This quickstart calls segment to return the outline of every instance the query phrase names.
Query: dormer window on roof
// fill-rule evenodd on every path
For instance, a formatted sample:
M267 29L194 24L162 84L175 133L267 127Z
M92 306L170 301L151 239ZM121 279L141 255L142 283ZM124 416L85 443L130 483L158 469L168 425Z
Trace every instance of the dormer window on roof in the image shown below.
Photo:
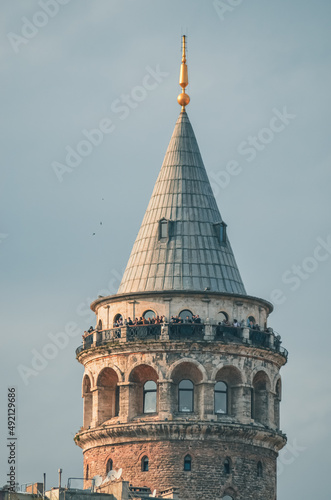
M170 225L171 221L167 219L163 218L159 221L159 240L164 240L169 238L170 236Z
M223 220L222 222L214 224L215 229L217 238L219 239L220 244L221 244L225 245L227 241L227 230L226 232L227 225Z

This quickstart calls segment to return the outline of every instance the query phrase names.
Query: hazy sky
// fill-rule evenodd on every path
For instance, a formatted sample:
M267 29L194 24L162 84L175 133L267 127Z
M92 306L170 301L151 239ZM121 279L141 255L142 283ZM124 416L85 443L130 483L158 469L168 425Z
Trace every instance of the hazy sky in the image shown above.
M329 500L330 437L331 401L329 304L331 259L330 184L331 3L327 0L225 0L221 2L189 0L170 1L60 0L51 11L46 0L2 0L0 8L1 38L1 79L2 152L0 244L1 268L1 420L0 485L7 481L7 387L17 386L18 482L41 481L45 471L49 487L57 484L57 468L62 467L65 483L70 476L82 477L82 453L72 440L82 423L81 381L83 369L75 359L75 349L81 342L81 334L93 321L87 305L100 294L116 292L180 110L177 101L181 33L188 34L189 95L192 101L187 109L231 242L247 292L277 303L268 323L282 335L283 344L289 351L289 363L282 371L284 391L281 412L282 428L288 437L289 449L280 459L278 499ZM71 329L72 336L61 336L68 345L54 350L54 335ZM94 146L82 143L94 128L105 130L93 135ZM41 358L43 351L52 359Z

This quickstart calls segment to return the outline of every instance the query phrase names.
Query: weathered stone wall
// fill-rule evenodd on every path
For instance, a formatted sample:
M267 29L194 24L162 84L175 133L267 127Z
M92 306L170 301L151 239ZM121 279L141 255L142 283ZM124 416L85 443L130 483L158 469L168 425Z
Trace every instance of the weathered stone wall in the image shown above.
M240 339L218 341L206 334L203 340L181 339L171 340L164 334L159 339L116 338L107 344L95 344L79 353L79 360L85 367L83 383L84 413L84 425L75 440L84 452L84 476L88 468L89 479L96 475L105 475L107 460L111 458L115 469L123 468L123 478L136 486L146 486L159 491L172 487L179 487L181 500L217 500L227 494L235 500L276 500L276 452L283 447L286 440L279 430L279 404L281 397L280 369L287 359L275 350L247 344ZM263 327L272 308L266 301L249 297L237 297L221 294L208 298L206 294L162 293L98 299L92 306L97 315L97 323L101 320L103 329L112 328L115 315L120 313L124 318L141 316L150 308L158 315L178 315L182 309L188 309L202 318L217 323L217 314L223 310L230 319L246 320L251 315ZM179 412L178 401L179 382L187 379L194 383L194 407L192 413ZM156 382L156 413L143 413L143 388L146 381ZM227 387L227 414L214 413L215 382L224 382ZM188 453L192 459L192 471L184 471L184 458ZM149 463L148 471L142 472L141 460L148 455ZM225 472L224 459L230 460L230 473ZM258 462L262 467L262 475L258 473Z
M135 486L146 486L158 492L168 487L175 486L179 487L179 495L182 500L213 500L220 499L225 493L232 494L236 500L274 500L276 496L276 453L269 450L239 443L226 443L206 441L202 439L198 441L162 441L150 443L134 443L110 446L99 446L84 453L84 471L89 464L89 472L91 477L97 474L105 476L107 459L111 458L115 469L123 468L122 477ZM192 459L192 471L184 471L184 458L188 453ZM149 458L148 472L141 472L141 460L145 455ZM224 471L224 459L230 459L230 474ZM258 462L262 462L262 477L258 477Z
M169 342L136 342L126 347L126 352L122 352L123 346L119 345L112 348L112 352L104 348L86 355L84 382L88 379L89 392L85 393L83 387L84 407L84 427L94 427L110 419L126 422L136 418L152 418L143 414L143 384L150 379L157 383L157 411L156 418L182 418L183 414L178 412L178 385L181 379L190 379L194 384L194 407L193 416L209 420L214 419L245 423L257 422L275 429L279 427L278 409L279 395L275 393L279 377L279 355L242 345L220 345L215 343ZM216 381L224 381L228 387L228 415L214 415L214 388ZM119 402L117 412L115 401L116 390L120 391L118 396Z

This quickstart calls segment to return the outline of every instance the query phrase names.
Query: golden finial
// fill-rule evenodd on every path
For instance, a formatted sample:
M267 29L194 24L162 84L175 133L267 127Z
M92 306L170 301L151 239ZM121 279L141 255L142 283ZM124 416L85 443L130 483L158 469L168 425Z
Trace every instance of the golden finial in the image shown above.
M180 74L179 83L182 88L182 93L178 95L177 99L178 103L182 106L182 111L186 110L185 109L185 106L189 104L190 100L190 98L185 92L185 88L187 87L188 83L188 73L186 61L186 37L184 34L182 37L182 61L180 70Z

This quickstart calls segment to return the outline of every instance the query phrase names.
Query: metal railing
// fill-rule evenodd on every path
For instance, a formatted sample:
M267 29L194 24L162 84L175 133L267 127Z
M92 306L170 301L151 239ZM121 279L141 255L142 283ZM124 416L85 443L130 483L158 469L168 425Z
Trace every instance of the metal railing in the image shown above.
M237 338L241 340L242 338L242 328L240 327L234 327L218 324L216 327L215 340L223 340L228 339L232 341L233 337Z
M169 339L172 340L190 339L195 340L203 340L205 332L205 324L189 323L169 323Z
M132 341L137 339L141 340L148 339L152 339L156 340L160 337L161 333L161 324L152 324L148 325L137 325L129 326L126 333L127 341Z
M84 343L76 349L76 355L93 347L108 346L116 342L130 342L148 340L159 340L161 339L168 340L217 341L227 343L237 343L273 350L288 359L288 351L281 344L280 336L275 334L271 329L268 331L262 331L245 327L233 327L220 324L216 325L207 324L185 323L167 323L163 324L134 325L132 326L127 325L106 330L96 331L84 338Z

